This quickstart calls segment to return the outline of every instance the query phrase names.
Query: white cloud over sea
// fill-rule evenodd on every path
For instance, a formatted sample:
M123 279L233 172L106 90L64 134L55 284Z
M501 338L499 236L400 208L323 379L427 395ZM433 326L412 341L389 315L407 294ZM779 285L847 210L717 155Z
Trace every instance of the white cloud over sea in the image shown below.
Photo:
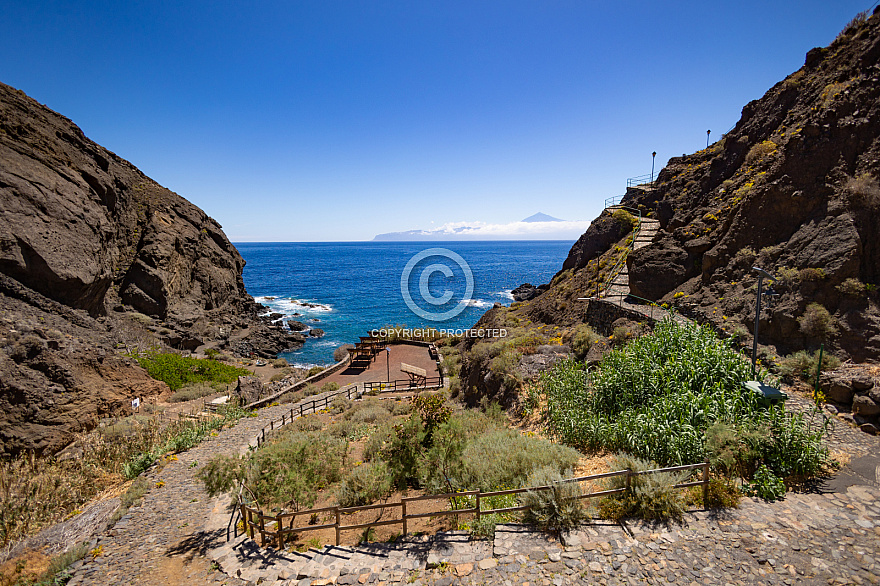
M377 235L376 240L577 240L590 226L590 221L562 221L528 222L519 221L502 224L493 223L460 221L447 223L437 228L426 230L415 230Z

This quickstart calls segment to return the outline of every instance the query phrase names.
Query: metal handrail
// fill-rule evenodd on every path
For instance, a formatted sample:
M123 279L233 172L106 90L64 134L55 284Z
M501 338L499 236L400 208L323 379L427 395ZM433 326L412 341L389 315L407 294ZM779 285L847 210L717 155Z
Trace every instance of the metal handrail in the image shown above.
M627 187L639 186L644 185L648 186L653 185L654 181L653 174L647 174L639 176L633 177L627 179Z
M642 222L641 211L638 209L617 205L616 209L622 209L631 211L637 213L638 222L637 226L633 229L632 236L632 240L628 249L626 249L621 257L611 270L605 286L599 297L606 296L615 279L620 273L628 255L634 248L636 240L640 231Z
M616 206L621 203L626 194L611 197L605 199L605 209Z

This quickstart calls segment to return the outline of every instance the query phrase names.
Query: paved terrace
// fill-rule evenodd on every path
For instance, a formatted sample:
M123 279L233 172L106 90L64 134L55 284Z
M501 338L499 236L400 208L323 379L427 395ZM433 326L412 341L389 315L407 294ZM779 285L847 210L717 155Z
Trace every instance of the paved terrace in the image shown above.
M388 346L389 352L382 351L370 362L362 362L367 367L350 366L321 380L320 386L327 382L335 382L342 386L357 382L377 382L391 380L408 380L408 375L401 371L401 363L425 369L427 377L436 377L440 374L437 367L436 361L431 358L427 346L408 344L392 344ZM390 379L387 377L390 370Z

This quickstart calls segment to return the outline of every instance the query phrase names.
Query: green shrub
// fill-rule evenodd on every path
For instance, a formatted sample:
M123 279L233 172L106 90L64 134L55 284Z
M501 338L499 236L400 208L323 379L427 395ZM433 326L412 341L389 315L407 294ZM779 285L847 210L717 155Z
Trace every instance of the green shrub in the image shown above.
M379 432L371 436L365 449L365 457L371 459L378 456L388 464L394 486L401 489L405 489L409 483L417 481L419 474L419 461L423 449L422 445L425 433L421 420L414 415L404 421L389 427L380 428Z
M768 467L762 465L755 474L752 482L744 485L744 492L750 496L757 496L767 501L774 501L784 498L786 490L783 480L775 475Z
M729 508L737 508L739 504L742 494L733 480L726 478L710 478L707 493L707 498L704 502L703 493L703 487L699 486L691 487L687 495L687 501L695 506L708 509Z
M623 230L624 234L631 232L638 224L638 219L626 210L622 209L615 209L612 213L612 218L617 221Z
M571 349L578 360L583 360L593 345L602 338L587 324L582 324L577 326L572 337Z
M181 402L188 401L208 396L224 390L225 386L218 390L215 386L210 383L204 382L187 385L174 392L169 399L170 402Z
M271 361L270 362L271 365L275 368L282 368L289 367L289 365L288 361L283 358L278 358Z
M472 436L462 454L461 487L490 491L505 486L511 487L530 486L526 483L529 475L539 468L552 468L559 474L575 467L581 455L577 451L566 446L555 444L543 438L525 436L515 430L494 426L487 431Z
M783 358L780 363L780 371L782 375L791 380L799 378L806 381L814 379L816 375L819 357L819 350L812 353L804 350L801 350ZM828 352L822 352L822 372L836 369L840 364L840 360L835 356Z
M187 385L204 382L232 383L236 381L239 376L247 376L253 374L248 370L227 365L211 359L198 359L173 353L151 352L136 353L132 356L147 372L151 377L166 383L172 391L176 391Z
M834 319L825 307L817 303L810 303L807 307L803 315L798 318L801 331L808 336L815 338L824 339L836 333L837 329Z
M866 292L866 285L856 278L848 278L836 288L843 294L858 297L864 296Z
M680 519L687 506L685 495L673 487L677 484L683 483L689 474L688 472L665 472L659 473L634 475L630 477L629 489L621 495L615 495L600 502L600 514L616 520L626 517L637 517L652 520L661 520ZM656 463L638 458L620 454L615 458L611 468L617 470L628 469L634 472L643 472L657 468ZM608 479L606 489L610 490L626 488L626 476L616 476Z
M530 490L522 495L522 506L528 507L525 511L523 517L525 522L535 525L545 531L549 531L557 534L574 529L578 526L585 515L580 497L581 493L577 482L564 482L562 477L557 470L550 468L540 468L530 475L528 479L528 485L533 487L546 486L551 488L543 490Z
M349 472L343 479L337 492L337 499L340 507L360 506L370 504L388 496L392 490L392 479L390 471L386 463L380 460L360 465Z
M826 279L827 275L823 268L803 268L798 273L798 279L802 282L816 282Z
M752 146L746 156L745 161L746 165L752 165L760 162L767 157L775 155L777 150L777 144L771 140L766 140Z
M326 370L322 367L318 366L313 366L307 371L306 378L308 378L320 373L324 370Z
M763 427L738 429L731 423L717 421L705 431L705 446L709 460L714 469L728 476L734 475L742 477L749 477L754 471L756 464L767 450L767 444L770 440L769 428Z
M335 391L339 389L340 385L335 382L327 382L322 385L320 389L320 393L326 393Z
M738 264L743 265L750 265L757 258L757 254L753 248L749 246L746 246L737 251L736 256L736 260Z
M347 411L344 416L346 420L351 420L357 423L379 424L383 423L391 418L391 414L381 400L373 399L374 400L367 399L362 402L357 404Z
M779 474L814 473L824 459L825 449L821 442L822 430L810 431L803 419L785 413L783 408L762 409L754 396L741 392L742 383L752 378L750 364L706 327L694 325L682 326L665 319L649 334L633 340L626 347L614 350L592 371L574 360L562 361L542 374L541 385L546 398L545 419L548 430L566 444L583 449L605 449L628 453L669 466L701 462L708 456L705 431L718 421L734 424L743 441L749 440L751 430L766 427L769 431L769 443L760 446L760 463L765 463Z
M217 456L201 469L198 475L205 485L206 490L212 497L228 491L239 482L243 481L263 506L276 509L287 508L295 511L313 506L319 491L341 480L343 462L347 452L347 442L323 434L294 432L281 434L278 438L264 444L261 448L242 457Z

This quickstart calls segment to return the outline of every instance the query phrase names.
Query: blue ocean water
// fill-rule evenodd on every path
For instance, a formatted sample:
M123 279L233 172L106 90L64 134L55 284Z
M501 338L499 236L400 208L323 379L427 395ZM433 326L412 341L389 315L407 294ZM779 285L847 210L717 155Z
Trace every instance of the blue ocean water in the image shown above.
M470 328L496 301L508 306L512 301L511 290L526 281L536 285L547 282L560 269L573 241L484 241L465 242L236 243L236 247L246 261L243 278L248 292L260 303L285 316L282 321L297 320L326 332L323 338L309 339L301 350L282 355L295 365L306 366L332 364L333 349L344 343L354 343L371 329L391 325L445 329ZM468 301L465 297L468 287L467 268L472 275L472 292ZM438 321L430 319L454 311L463 308L457 315ZM414 309L407 305L403 290L408 292ZM408 278L400 282L409 262Z

